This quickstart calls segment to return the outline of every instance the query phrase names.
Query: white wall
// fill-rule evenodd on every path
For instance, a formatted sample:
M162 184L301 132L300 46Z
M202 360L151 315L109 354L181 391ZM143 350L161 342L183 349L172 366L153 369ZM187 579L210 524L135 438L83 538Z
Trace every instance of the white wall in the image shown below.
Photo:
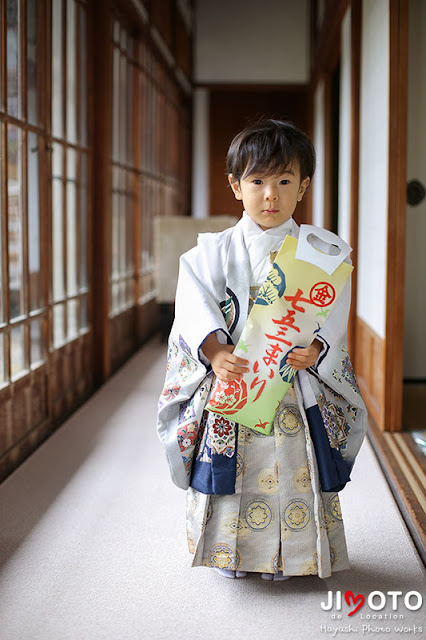
M405 318L404 337L404 376L412 378L426 378L426 335L425 328L426 306L426 253L425 249L426 231L426 201L415 207L407 207L406 234ZM425 76L426 62L426 2L422 0L409 0L409 71L407 181L418 179L426 186L426 80Z
M342 23L341 34L340 88L340 101L339 156L338 212L339 210L338 223L338 233L346 242L350 243L350 232L351 212L350 208L351 200L351 90L351 12L349 8Z
M309 0L261 0L197 0L195 8L195 82L202 83L307 83L309 79Z
M193 144L192 155L193 159L192 174L192 217L199 218L203 218L208 217L209 209L209 131L209 95L207 90L198 88L194 90L193 99Z
M386 283L387 249L388 167L389 89L389 0L363 0L362 11L360 125L360 171L359 204L358 273L357 314L381 337L385 337Z
M313 197L312 220L312 224L319 226L323 226L324 218L324 127L325 120L324 101L324 84L321 80L316 87L314 98L314 131L313 140L316 152L317 165L313 181Z

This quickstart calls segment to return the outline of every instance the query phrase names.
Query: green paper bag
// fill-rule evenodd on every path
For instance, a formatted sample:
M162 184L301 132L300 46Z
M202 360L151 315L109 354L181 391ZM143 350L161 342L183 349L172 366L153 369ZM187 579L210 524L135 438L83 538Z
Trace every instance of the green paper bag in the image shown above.
M221 415L261 433L270 434L275 414L297 372L287 363L287 356L296 347L306 347L312 343L343 289L353 267L343 261L350 254L351 248L335 234L311 225L301 225L299 240L287 235L260 290L237 345L233 353L249 361L250 370L242 379L229 382L216 381L206 409ZM321 242L333 244L340 249L338 255L330 255L312 247L312 235Z

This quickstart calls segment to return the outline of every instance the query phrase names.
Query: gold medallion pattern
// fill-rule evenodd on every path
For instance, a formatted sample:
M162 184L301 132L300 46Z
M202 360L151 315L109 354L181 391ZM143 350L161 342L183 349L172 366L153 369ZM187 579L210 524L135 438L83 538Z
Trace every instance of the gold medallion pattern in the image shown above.
M308 504L303 500L296 499L291 501L286 507L283 518L288 527L294 531L302 530L307 526L311 518L311 511Z
M260 492L269 495L273 495L278 492L279 488L278 476L275 469L271 468L262 470L258 476L257 483L258 488Z
M303 466L296 470L296 471L293 475L293 486L301 493L306 493L311 491L311 483L310 474L307 466Z
M284 434L288 436L296 436L301 430L303 426L303 423L301 415L297 405L283 405L278 411L275 418L275 423Z
M262 501L253 501L247 505L245 512L245 519L249 527L254 530L264 530L270 525L273 519L273 512L267 503Z
M224 517L221 524L221 530L223 534L229 538L234 538L245 539L251 534L251 530L246 521L239 517L239 512L234 512L226 515Z

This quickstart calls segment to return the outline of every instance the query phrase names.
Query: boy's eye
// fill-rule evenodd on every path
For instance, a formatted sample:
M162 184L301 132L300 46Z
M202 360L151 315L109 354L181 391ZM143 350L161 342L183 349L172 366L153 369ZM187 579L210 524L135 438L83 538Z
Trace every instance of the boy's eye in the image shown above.
M262 184L262 180L259 179L255 179L254 178L253 183L258 185Z
M290 181L286 179L284 179L280 181L280 184L285 184L285 185L290 183Z

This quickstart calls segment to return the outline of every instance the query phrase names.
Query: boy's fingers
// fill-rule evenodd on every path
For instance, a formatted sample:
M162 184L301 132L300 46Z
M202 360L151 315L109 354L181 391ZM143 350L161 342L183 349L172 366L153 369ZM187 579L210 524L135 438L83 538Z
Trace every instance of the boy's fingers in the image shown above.
M248 372L249 368L240 365L228 363L226 368L228 372L235 373L239 373L237 374Z
M249 361L242 358L238 356L231 354L229 361L239 365L242 366L247 366L249 363Z

